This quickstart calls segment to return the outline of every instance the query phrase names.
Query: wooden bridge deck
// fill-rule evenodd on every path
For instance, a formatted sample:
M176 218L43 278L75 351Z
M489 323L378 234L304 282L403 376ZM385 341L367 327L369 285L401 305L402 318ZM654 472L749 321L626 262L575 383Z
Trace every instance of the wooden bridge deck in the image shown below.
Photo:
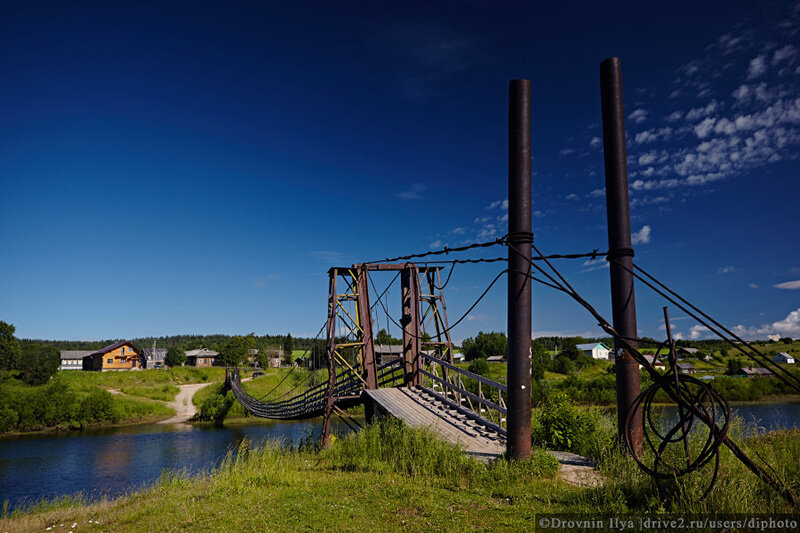
M466 416L452 407L447 405L421 389L404 387L400 388L386 388L363 391L374 403L378 412L400 419L410 426L427 428L447 441L460 446L464 452L486 461L501 456L505 451L505 437Z

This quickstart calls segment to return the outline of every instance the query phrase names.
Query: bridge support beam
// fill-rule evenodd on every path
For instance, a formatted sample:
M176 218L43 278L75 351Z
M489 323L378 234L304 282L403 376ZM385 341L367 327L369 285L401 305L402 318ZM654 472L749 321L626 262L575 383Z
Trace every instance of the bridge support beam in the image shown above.
M401 323L403 327L403 354L405 370L405 385L414 386L421 384L420 367L421 333L419 311L420 307L419 302L419 271L418 267L411 265L401 271L402 314Z
M362 376L368 389L378 389L376 363L375 359L373 333L371 312L369 300L368 277L368 269L362 266L358 271L357 292L357 312L361 330L361 337L364 343L362 355L363 359L363 371Z
M531 174L531 111L530 80L514 80L510 82L509 129L509 181L508 316L508 348L507 381L508 388L507 455L510 459L524 459L531 456L531 337L532 303L531 281L528 276L531 270L532 221Z
M633 267L633 254L630 225L628 181L626 157L626 140L620 58L613 57L603 61L600 66L605 174L609 252L611 260L610 274L613 326L618 335L626 338L626 342L636 349L637 326L633 276L630 271ZM618 432L620 439L625 438L624 431L629 416L633 416L631 444L634 449L642 449L642 417L640 411L630 413L634 402L640 391L638 364L620 342L615 340L615 363L617 398Z

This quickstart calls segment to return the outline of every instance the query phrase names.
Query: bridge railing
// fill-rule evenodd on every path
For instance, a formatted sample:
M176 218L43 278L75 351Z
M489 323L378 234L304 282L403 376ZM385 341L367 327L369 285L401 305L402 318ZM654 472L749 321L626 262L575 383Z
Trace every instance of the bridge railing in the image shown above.
M310 387L286 399L277 399L273 401L262 401L251 396L242 387L240 379L240 371L237 367L226 369L231 388L237 400L250 412L258 417L277 419L295 419L310 418L322 415L325 410L326 401L328 396L328 381ZM363 383L351 369L338 369L334 384L333 397L354 404L359 403ZM404 378L404 371L401 361L393 361L378 365L377 374L379 386L395 386L402 385Z
M503 395L507 393L507 386L503 384L461 368L431 355L422 353L424 364L420 367L421 387L424 391L463 413L468 417L504 435L506 434L506 422L507 410Z

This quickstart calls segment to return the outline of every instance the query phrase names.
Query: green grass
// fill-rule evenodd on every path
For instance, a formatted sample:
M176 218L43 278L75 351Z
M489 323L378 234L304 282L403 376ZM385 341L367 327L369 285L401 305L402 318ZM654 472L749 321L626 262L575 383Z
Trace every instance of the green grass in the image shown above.
M166 369L156 369L133 371L118 371L100 372L78 371L61 371L57 374L69 384L76 388L86 388L94 386L107 389L120 389L128 387L147 387L167 384L178 385L193 383L220 381L224 380L225 369L218 367L205 368L185 367Z
M247 441L217 469L191 478L176 473L165 473L151 488L117 499L87 504L79 494L12 513L11 517L0 521L0 531L44 531L47 527L77 523L79 528L97 531L286 531L307 530L352 531L533 531L537 513L552 512L585 513L595 517L644 513L654 516L663 513L797 513L746 469L728 452L723 452L719 480L713 493L703 502L695 502L705 474L688 478L685 488L688 498L669 500L660 498L650 478L641 472L629 457L614 449L607 450L600 468L607 481L599 488L576 488L557 479L554 459L538 449L530 460L518 463L498 461L487 466L461 454L455 447L445 444L423 430L412 429L395 422L369 426L358 433L334 441L328 450L317 450L313 445L290 450L277 443L251 450ZM795 490L800 484L800 430L771 433L761 437L735 435L752 456L757 450Z
M163 384L163 385L147 387L127 387L120 389L124 394L142 397L165 402L169 402L173 400L180 390L178 387L170 384Z

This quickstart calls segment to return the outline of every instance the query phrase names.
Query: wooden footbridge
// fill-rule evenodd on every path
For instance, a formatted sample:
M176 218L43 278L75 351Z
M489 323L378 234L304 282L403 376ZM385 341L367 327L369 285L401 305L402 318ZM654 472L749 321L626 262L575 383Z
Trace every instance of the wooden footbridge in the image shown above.
M325 359L327 364L314 371L327 374L327 380L299 391L287 398L265 401L251 396L242 388L239 369L229 369L227 383L238 401L251 413L260 417L276 419L302 419L324 416L322 441L328 438L331 417L337 415L352 423L345 411L349 408L363 403L368 420L385 416L401 419L411 426L428 428L445 440L461 446L465 452L481 458L498 457L504 453L506 444L506 385L454 365L452 346L438 267L410 263L373 265L367 264L331 269ZM401 355L378 362L374 347L369 287L375 287L369 276L374 271L396 271L401 280L403 345Z

